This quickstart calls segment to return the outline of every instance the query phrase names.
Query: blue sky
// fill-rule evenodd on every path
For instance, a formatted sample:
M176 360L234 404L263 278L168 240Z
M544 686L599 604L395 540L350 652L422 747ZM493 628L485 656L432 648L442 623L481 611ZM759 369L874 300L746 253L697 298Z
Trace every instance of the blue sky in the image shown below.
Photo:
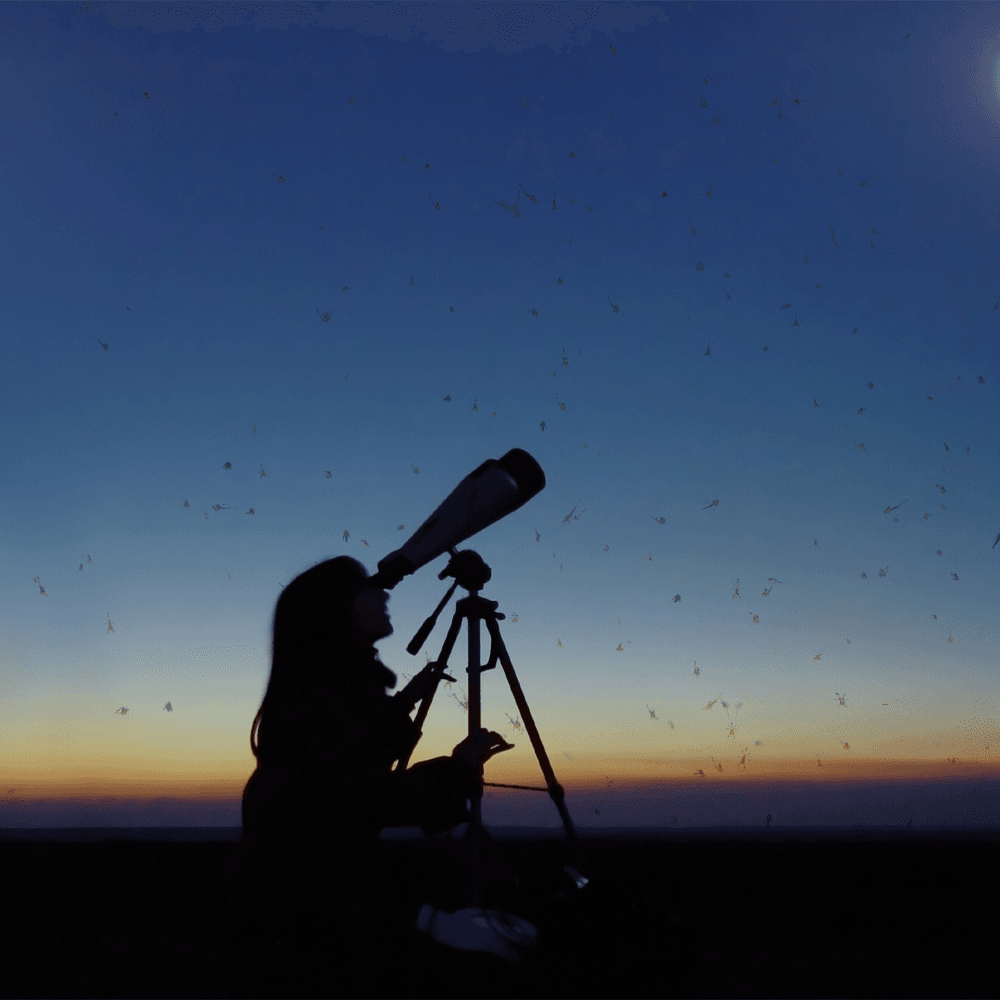
M1000 157L997 5L866 4L567 4L13 5L0 10L9 140L2 170L7 239L0 279L5 306L0 499L0 823L17 826L41 799L65 803L54 825L77 825L82 804L151 797L227 802L234 809L253 765L248 732L268 679L271 613L282 585L321 558L348 553L374 570L475 466L519 446L538 459L548 485L523 508L468 541L494 570L483 595L500 602L505 640L559 780L594 797L614 782L896 778L909 766L997 771L997 380L996 174ZM395 632L379 649L402 683L427 660L404 647L443 593L443 557L396 587L390 605ZM519 745L490 764L491 780L540 782L538 767L500 671L483 676L483 721ZM438 694L414 760L450 752L466 731L464 658L459 682ZM425 648L438 653L450 608Z

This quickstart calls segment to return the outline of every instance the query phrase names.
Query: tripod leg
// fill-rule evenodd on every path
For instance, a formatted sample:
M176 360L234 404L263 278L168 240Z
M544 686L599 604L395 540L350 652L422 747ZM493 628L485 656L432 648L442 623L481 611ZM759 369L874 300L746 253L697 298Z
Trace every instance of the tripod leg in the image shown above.
M556 779L551 765L517 677L511 660L500 633L496 618L488 617L484 619L492 639L494 649L502 666L512 693L527 731L547 784L550 796L555 803L565 827L568 840L576 845L576 831L565 804L565 791Z
M447 663L459 633L462 617L460 612L456 611L442 647L441 653L437 661L439 673L447 673ZM419 731L421 730L433 700L433 695L428 695L421 703L416 716L413 720ZM400 758L397 763L396 770L403 771L407 768L412 751L404 758Z
M479 616L469 615L467 619L468 623L469 726L468 730L470 737L481 728L481 674ZM482 800L484 769L480 764L476 793L471 801L471 818L468 834L471 850L473 893L473 905L478 908L482 906L482 881L481 876L482 854Z

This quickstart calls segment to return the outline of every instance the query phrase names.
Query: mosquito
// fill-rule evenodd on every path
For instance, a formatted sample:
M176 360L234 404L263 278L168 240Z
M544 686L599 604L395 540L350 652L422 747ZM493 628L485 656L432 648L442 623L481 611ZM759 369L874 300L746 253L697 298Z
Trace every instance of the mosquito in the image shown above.
M109 631L113 633L115 631L113 628L110 617L110 613L107 613L108 621L108 627L106 631Z
M39 576L35 578L33 578L33 582L39 585L40 589L40 596L48 596L43 585L41 585Z
M729 736L735 736L735 724L738 719L738 711L743 706L742 702L736 704L735 708L735 712L732 718L729 717L728 707L729 707L727 703L723 701L722 704L727 713L727 719L729 722L730 727Z
M715 499L706 506L701 509L706 510L712 507L717 507L719 504L719 500Z
M745 764L746 755L749 749L745 747L743 755L738 764L738 766L742 766L745 770L746 765Z
M739 578L735 582L735 589L732 598L740 597L739 590Z
M839 704L844 707L846 707L846 694L844 695L835 692L836 697L839 699Z
M696 660L694 663L694 668L693 672L694 676L700 676L700 669L698 666Z
M647 709L650 713L651 720L652 719L657 719L655 712L655 710L650 709L648 705L646 705Z

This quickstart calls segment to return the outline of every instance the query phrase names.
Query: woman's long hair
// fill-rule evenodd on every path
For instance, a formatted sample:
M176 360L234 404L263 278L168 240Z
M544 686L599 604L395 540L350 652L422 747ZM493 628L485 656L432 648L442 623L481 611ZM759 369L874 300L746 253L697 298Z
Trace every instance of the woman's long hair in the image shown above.
M354 634L352 619L353 604L368 577L367 569L358 561L346 555L321 562L299 575L283 590L277 601L272 622L272 665L267 689L251 728L251 749L259 763L296 756L310 727L310 716L319 709L329 711L330 698L350 698L364 683L364 679L342 669L358 659L353 652ZM396 677L386 670L392 680L385 680L382 686L394 686Z

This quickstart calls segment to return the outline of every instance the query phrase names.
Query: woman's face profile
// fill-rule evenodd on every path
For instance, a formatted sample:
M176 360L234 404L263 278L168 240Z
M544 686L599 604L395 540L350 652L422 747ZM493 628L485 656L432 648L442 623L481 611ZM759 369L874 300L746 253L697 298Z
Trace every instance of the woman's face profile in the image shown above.
M355 638L364 645L372 644L394 633L387 607L390 594L384 589L364 588L356 597L352 610L352 622Z

